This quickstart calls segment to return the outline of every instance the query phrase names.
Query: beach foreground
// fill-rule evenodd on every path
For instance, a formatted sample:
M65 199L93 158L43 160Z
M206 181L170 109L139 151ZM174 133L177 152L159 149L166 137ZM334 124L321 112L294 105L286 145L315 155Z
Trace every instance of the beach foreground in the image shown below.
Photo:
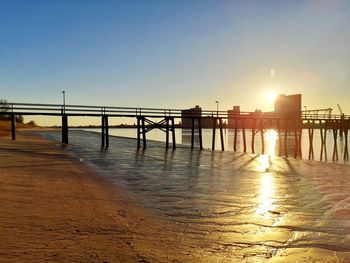
M54 143L35 138L19 136L18 141L12 141L7 138L0 138L0 192L1 196L0 217L0 262L7 262L123 262L144 262L171 261L176 258L197 261L196 251L190 255L183 249L179 237L173 229L162 222L148 216L141 208L137 208L122 190L112 189L103 179L99 177L91 170L67 155Z
M253 221L251 217L241 213L232 216L230 222L222 222L220 229L216 229L216 225L211 225L203 218L201 224L188 222L177 223L143 209L127 191L117 186L113 186L96 172L65 152L60 144L34 137L28 137L21 135L16 142L5 138L0 138L0 191L2 202L0 209L0 262L41 262L45 261L60 262L349 262L348 205L337 210L343 220L332 221L338 223L346 237L341 245L334 244L337 248L323 245L324 242L317 243L317 239L311 240L309 246L303 239L311 234L320 233L320 240L333 238L339 240L332 234L312 231L312 226L299 227L303 224L301 218L307 222L311 216L306 208L306 214L298 214L299 209L287 216L287 210L294 210L292 205L277 209L272 207L258 213L268 215ZM300 178L297 177L292 181L299 185ZM315 178L318 174L312 174L309 170L310 177ZM350 171L346 168L341 168L342 173ZM318 201L323 196L315 196ZM207 225L207 231L201 229ZM344 195L341 200L348 200ZM246 188L242 181L241 187Z

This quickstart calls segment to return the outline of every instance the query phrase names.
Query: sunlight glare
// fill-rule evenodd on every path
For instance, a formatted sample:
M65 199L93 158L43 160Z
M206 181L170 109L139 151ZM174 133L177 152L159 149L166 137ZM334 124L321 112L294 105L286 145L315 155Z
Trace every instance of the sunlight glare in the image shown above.
M277 93L272 91L269 91L266 95L266 100L271 103L275 102L275 101L277 97Z

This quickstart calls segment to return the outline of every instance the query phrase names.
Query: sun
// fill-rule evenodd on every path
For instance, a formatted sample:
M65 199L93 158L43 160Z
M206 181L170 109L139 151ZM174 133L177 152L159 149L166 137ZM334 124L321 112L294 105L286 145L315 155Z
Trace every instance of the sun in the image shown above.
M270 91L266 93L265 97L267 101L272 103L273 101L274 103L277 97L277 93L272 91Z

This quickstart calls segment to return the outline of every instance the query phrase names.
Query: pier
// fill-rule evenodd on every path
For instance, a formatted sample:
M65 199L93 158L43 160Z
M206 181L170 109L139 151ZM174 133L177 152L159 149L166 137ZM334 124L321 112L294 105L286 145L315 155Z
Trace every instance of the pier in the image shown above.
M342 137L345 142L343 160L349 160L348 145L348 132L350 120L350 115L321 114L317 112L307 111L290 114L280 114L273 112L241 112L237 114L228 114L229 111L201 110L200 114L196 113L186 113L181 109L170 109L127 107L118 107L75 105L16 103L9 103L0 111L0 115L10 116L11 124L11 134L12 140L16 140L16 116L21 115L25 116L36 115L60 117L62 121L61 130L63 144L69 144L69 117L88 117L101 119L101 147L109 148L109 119L114 118L136 118L137 148L147 149L147 133L154 129L161 129L165 135L165 148L177 149L175 137L176 127L175 121L185 118L190 120L191 138L191 149L195 149L195 132L198 132L199 144L199 149L203 149L202 134L202 121L211 122L212 134L212 150L215 150L216 131L219 130L221 150L225 151L223 129L228 128L233 130L234 134L233 151L237 151L237 134L242 132L243 152L248 152L246 131L251 130L251 140L250 151L255 154L255 138L260 135L262 146L261 154L265 153L264 137L266 130L273 129L278 133L278 154L288 157L288 139L292 138L294 142L294 158L301 157L301 139L303 131L307 131L309 143L309 151L308 158L313 159L315 154L313 149L314 131L319 129L321 136L321 160L326 157L327 139L327 131L331 130L334 142L333 159L338 160L337 140Z

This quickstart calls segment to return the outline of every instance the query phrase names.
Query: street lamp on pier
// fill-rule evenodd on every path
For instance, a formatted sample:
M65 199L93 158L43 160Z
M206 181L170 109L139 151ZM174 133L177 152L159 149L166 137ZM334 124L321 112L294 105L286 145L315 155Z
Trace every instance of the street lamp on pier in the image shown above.
M217 117L219 117L219 101L215 101L217 110Z

